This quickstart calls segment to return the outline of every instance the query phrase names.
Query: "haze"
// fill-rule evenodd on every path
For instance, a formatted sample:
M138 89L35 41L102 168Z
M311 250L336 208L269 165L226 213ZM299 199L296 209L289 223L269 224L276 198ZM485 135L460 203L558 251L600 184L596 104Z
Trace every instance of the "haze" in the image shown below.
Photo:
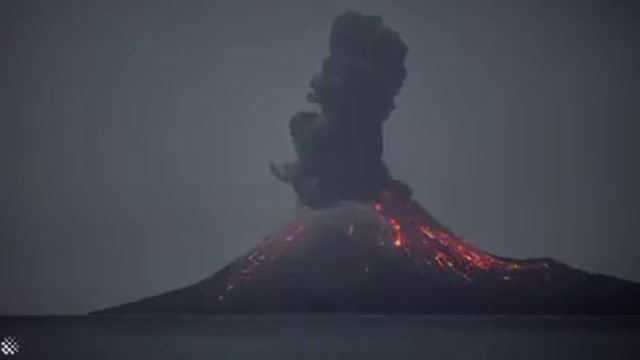
M396 176L411 185L418 200L444 223L471 242L498 255L517 257L552 257L576 267L640 281L640 252L636 232L639 201L635 125L640 115L640 55L639 26L640 8L635 1L251 1L55 1L7 1L0 3L0 281L3 285L0 314L75 314L144 297L198 281L244 253L281 225L294 204L293 191L270 176L267 162L294 157L286 124L290 115L309 106L305 101L308 83L327 51L328 31L333 17L348 9L381 15L408 43L408 78L397 100L398 108L385 127L385 160Z

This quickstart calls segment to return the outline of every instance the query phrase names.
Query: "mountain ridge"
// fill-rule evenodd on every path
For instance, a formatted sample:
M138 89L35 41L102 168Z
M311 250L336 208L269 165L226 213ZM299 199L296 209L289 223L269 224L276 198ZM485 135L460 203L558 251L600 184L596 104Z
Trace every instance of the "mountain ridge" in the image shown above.
M377 203L343 202L332 208L321 210L301 209L295 219L251 250L212 275L196 283L162 294L114 307L96 311L91 314L137 314L172 313L231 314L352 313L377 314L575 314L608 315L639 314L640 285L611 276L583 271L549 258L513 259L494 255L477 248L448 230L412 199L387 191Z

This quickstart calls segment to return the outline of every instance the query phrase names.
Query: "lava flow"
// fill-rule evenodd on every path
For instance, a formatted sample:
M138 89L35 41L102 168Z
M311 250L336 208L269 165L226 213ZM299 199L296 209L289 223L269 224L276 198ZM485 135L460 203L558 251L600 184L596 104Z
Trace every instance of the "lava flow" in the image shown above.
M301 235L306 226L299 224L295 224L290 226L281 234L269 237L245 258L246 262L243 263L243 267L237 272L231 275L228 279L225 291L228 292L243 283L250 281L253 277L256 271L266 267L272 262L280 257L288 249L291 242ZM221 301L225 299L224 295L220 295L217 299Z
M498 257L475 247L458 237L438 223L416 202L409 198L395 195L390 191L385 191L373 207L382 230L375 238L370 239L372 244L384 245L389 242L391 251L402 251L403 255L414 264L417 271L426 272L435 270L447 272L467 281L472 281L480 277L489 277L503 281L512 280L519 274L536 272L542 274L545 280L549 280L548 264L542 261L513 260ZM227 279L226 288L222 292L229 292L240 285L253 279L257 273L267 269L286 253L292 243L302 236L307 228L299 223L286 228L282 233L269 237L253 251L246 255ZM352 222L345 231L349 237L354 234L355 226ZM221 294L217 300L224 300L225 296ZM361 253L357 258L364 258Z
M385 191L379 201L375 203L373 207L378 214L381 221L389 223L393 245L405 251L406 256L420 268L429 268L435 265L438 269L452 272L464 279L470 281L479 276L493 275L507 281L512 279L515 272L532 271L541 272L548 281L550 275L545 270L550 266L543 261L523 261L500 258L480 249L474 247L464 240L456 236L437 222L418 204L410 199L395 195L390 191Z

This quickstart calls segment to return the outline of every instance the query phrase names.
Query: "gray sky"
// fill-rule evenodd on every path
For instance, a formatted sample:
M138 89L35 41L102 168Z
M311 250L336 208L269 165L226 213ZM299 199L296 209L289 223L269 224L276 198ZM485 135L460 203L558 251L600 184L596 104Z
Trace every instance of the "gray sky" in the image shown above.
M304 108L308 81L326 53L330 20L347 8L380 15L403 36L410 48L407 61L409 76L385 131L385 159L395 175L413 186L418 200L444 223L475 244L499 255L518 257L550 256L580 268L640 280L640 247L635 230L639 211L636 124L640 115L640 74L639 7L635 1L253 1L4 1L0 3L0 278L4 290L0 300L0 313L81 313L179 287L203 279L253 246L285 220L293 205L293 192L269 175L268 161L293 158L287 127L288 116Z

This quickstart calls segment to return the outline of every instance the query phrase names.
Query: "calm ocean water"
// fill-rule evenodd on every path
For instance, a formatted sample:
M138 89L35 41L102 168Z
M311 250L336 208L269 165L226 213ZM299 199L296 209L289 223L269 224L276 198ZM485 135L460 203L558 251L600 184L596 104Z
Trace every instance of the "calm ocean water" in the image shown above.
M79 359L88 360L111 359L313 359L516 359L640 359L640 318L539 317L439 316L412 317L408 316L191 316L166 317L0 317L0 337L11 336L19 340L20 346L19 352L11 357L0 354L0 359Z

